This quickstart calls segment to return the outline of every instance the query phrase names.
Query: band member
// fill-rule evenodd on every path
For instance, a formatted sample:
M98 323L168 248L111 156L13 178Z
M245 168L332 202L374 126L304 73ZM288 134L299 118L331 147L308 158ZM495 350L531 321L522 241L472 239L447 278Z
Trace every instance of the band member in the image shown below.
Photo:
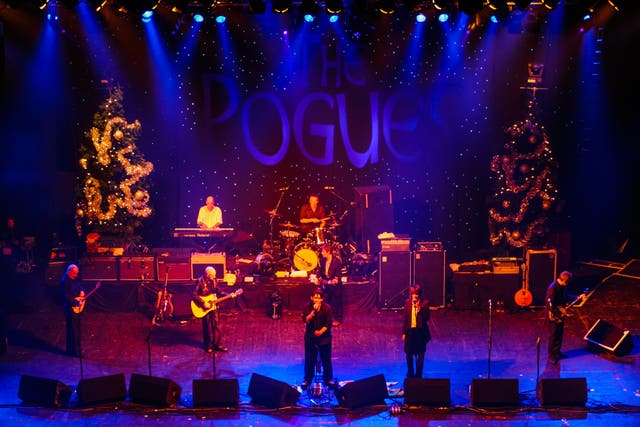
M304 338L305 359L304 366L304 380L302 384L302 389L306 390L314 377L314 371L319 353L323 371L323 378L326 385L331 388L335 388L335 384L333 380L333 372L331 356L332 350L332 337L331 333L332 321L332 311L331 306L324 302L324 297L322 289L317 286L314 290L309 303L303 308L302 315L302 320L306 324Z
M413 377L422 378L425 352L427 343L431 340L431 336L428 324L430 317L429 303L427 299L422 299L422 289L420 284L410 288L410 298L406 300L404 307L404 318L402 336L408 369L407 377Z
M215 299L226 294L217 286L216 273L215 267L209 266L205 268L204 273L197 281L193 295L193 300L196 305L204 310L208 310L212 308L215 303ZM219 319L218 314L218 309L210 310L202 319L203 335L203 342L204 350L210 353L214 351L228 352L227 348L221 344L220 333L218 326Z
M546 293L546 299L548 307L549 329L548 358L549 362L553 364L558 364L559 359L566 358L569 356L561 352L561 348L563 339L564 324L564 320L567 314L566 307L569 298L566 289L569 279L573 276L570 272L565 270L560 273L558 277L549 286Z
M66 353L71 356L76 357L80 357L82 353L81 342L81 325L82 311L76 312L78 307L85 301L84 292L79 276L79 270L78 266L74 264L70 264L67 268L60 282L60 287L63 303L63 308L66 326Z
M308 202L301 207L300 214L301 231L306 234L315 228L318 227L324 228L326 222L325 207L319 204L319 197L316 193L309 196Z
M333 313L333 326L339 326L343 321L344 308L343 301L343 286L340 275L342 264L340 258L333 254L333 249L331 243L325 243L321 249L321 256L320 267L318 272L320 278L319 283L322 287L325 294L327 303L332 307Z
M217 206L215 206L215 200L213 196L208 196L205 201L205 205L200 208L198 213L197 222L198 227L205 229L211 230L219 228L223 224L222 217L222 213L221 209Z

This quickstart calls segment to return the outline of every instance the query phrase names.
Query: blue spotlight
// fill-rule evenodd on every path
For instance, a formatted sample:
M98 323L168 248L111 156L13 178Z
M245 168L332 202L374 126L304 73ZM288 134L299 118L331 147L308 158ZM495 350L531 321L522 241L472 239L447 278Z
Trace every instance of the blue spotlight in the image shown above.
M426 21L426 16L422 13L420 13L416 15L416 22L421 23Z
M314 22L315 18L313 15L309 14L305 14L304 16L304 20L309 23L310 23Z
M216 15L215 21L220 24L224 23L226 21L226 17L223 15L218 15L217 17Z
M491 15L490 20L493 23L497 23L499 22L498 18L494 15Z
M147 21L144 22L147 22L151 19L151 18L153 15L153 10L146 10L142 13L142 17L143 21L146 19Z
M202 23L204 20L204 16L202 14L196 13L193 18L196 23Z
M329 21L330 23L334 23L338 21L339 18L338 15L334 15L336 14L329 16Z
M438 17L438 21L442 23L447 22L449 18L449 15L446 13L441 13Z

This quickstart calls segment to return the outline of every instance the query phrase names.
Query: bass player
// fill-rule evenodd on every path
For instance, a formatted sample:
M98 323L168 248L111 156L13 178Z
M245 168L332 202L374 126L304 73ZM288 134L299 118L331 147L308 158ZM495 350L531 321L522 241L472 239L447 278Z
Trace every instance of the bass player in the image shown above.
M565 319L567 316L567 306L569 299L566 287L572 276L571 272L565 270L560 273L558 277L548 286L545 299L546 299L548 313L549 325L548 359L550 363L557 365L559 360L569 356L561 352Z

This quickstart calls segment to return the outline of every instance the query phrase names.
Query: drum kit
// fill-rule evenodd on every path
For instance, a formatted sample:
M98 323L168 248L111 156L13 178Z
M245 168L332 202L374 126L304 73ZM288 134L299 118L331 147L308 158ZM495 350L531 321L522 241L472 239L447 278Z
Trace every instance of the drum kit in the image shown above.
M330 216L331 220L323 227L316 227L307 233L298 230L302 230L301 226L287 222L279 224L281 228L279 234L282 240L282 246L284 251L283 255L291 260L294 267L298 270L312 271L319 267L320 261L320 254L322 247L326 244L330 244L334 255L342 257L342 252L343 246L338 239L341 224Z

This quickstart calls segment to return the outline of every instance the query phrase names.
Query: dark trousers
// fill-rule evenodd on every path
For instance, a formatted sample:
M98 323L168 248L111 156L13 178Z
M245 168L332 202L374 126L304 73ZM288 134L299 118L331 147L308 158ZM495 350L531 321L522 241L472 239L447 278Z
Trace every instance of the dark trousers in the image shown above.
M549 333L548 354L550 358L559 358L561 352L561 348L563 337L564 326L564 322L550 322Z
M331 285L326 285L324 289L326 293L326 302L331 306L332 310L333 318L341 323L343 322L344 305L343 302L343 287L342 283L339 283Z
M411 354L407 353L406 358L408 369L408 377L413 377L422 378L423 372L424 359L425 355L424 353L415 354ZM413 366L415 361L415 367Z
M315 371L318 355L319 353L323 371L323 378L326 385L333 380L333 374L331 358L332 346L331 342L321 345L316 344L310 340L305 340L305 355L304 376L304 380L308 382L312 381L315 375Z
M210 312L202 318L203 336L203 344L205 348L214 348L220 345L220 334L218 326L218 312L219 311L215 310Z
M81 338L81 315L73 313L71 310L65 311L66 335L66 353L69 355L78 357L82 355Z

